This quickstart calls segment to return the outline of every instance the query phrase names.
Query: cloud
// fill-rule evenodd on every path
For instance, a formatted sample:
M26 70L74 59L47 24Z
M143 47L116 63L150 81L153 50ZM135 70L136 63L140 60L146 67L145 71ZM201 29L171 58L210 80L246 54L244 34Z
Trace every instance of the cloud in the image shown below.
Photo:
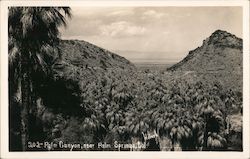
M183 56L184 57L188 52L201 44L203 39L207 38L211 33L218 29L226 30L242 38L242 7L72 7L73 15L72 19L68 21L68 27L62 31L62 38L67 39L80 39L88 41L109 50L121 50L126 51L122 55L127 58L137 57L154 58L162 57L171 58ZM143 52L143 54L137 55L126 53L127 50ZM157 52L162 54L156 54Z
M131 9L119 9L121 10L116 10L112 12L111 11L108 15L107 13L107 17L112 16L130 16L134 14L134 11Z
M101 34L105 36L118 37L122 37L142 35L146 32L146 28L139 26L133 25L132 23L125 21L121 21L117 22L114 22L108 25L106 25L100 26Z
M150 17L150 18L154 18L159 19L163 16L164 16L164 13L158 12L157 12L154 10L148 10L144 12L143 15L143 19Z

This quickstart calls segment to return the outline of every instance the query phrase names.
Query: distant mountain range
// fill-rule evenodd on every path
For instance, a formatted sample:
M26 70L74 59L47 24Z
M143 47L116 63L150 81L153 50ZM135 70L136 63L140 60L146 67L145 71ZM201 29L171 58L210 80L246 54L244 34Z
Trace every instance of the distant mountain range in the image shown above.
M132 62L134 63L138 63L161 64L167 64L171 63L172 64L177 62L180 61L183 56L178 52L171 52L153 51L145 51L127 50L114 50L112 51L126 58Z

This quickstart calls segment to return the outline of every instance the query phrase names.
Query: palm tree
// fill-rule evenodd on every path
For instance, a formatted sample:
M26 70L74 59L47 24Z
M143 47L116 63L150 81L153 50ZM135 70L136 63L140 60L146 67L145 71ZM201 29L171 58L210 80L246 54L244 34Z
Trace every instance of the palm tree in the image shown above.
M46 60L53 56L54 49L58 46L59 42L59 26L66 26L66 18L71 16L71 11L69 7L10 7L9 10L8 28L9 30L9 60L10 72L12 79L20 79L21 89L21 123L22 149L27 151L27 143L30 138L29 133L30 127L32 123L29 118L33 108L32 99L32 95L34 91L33 82L31 77L32 71L41 70L46 73L49 70ZM11 81L15 87L18 80L14 80L17 82Z

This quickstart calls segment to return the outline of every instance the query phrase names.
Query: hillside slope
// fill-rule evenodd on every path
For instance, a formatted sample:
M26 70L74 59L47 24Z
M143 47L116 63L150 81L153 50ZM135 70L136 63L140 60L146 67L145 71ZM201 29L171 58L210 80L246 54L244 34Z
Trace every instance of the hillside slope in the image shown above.
M167 70L175 73L180 71L189 76L193 76L194 74L197 76L202 75L202 77L212 81L216 80L219 81L227 86L236 88L241 89L242 88L243 70L243 48L242 39L239 38L225 31L217 30L211 36L204 40L202 46L199 47L189 52L189 53L183 60L169 68Z
M132 67L132 63L131 63L126 59L125 58L113 53L109 51L92 44L85 41L73 40L62 40L61 43L60 48L62 52L62 56L65 61L72 64L76 66L85 67L93 67L110 68L115 67L124 68L128 68Z
M107 69L112 70L116 69L123 70L132 70L136 67L132 63L123 57L120 56L109 51L92 44L85 41L73 40L61 40L59 48L62 56L61 60L57 60L53 66L54 71L56 76L69 79L71 78L75 80L82 80L86 79L88 75L93 75L92 79L100 74L98 73L105 74L106 71L107 73Z
M196 48L196 49L189 52L189 53L183 60L169 68L168 70L175 71L196 71L200 72L207 71L216 71L220 70L232 72L236 71L237 72L241 72L242 70L242 39L236 37L236 36L229 33L225 31L217 30L210 37L203 41L203 43L201 47Z

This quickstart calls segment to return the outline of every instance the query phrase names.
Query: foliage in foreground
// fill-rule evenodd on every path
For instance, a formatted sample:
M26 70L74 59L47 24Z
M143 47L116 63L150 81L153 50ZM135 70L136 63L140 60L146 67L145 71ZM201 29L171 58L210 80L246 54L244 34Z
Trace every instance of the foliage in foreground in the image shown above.
M73 108L78 111L61 111L60 107L54 103L47 103L46 108L49 112L42 115L51 114L51 120L47 120L47 123L42 120L47 126L46 132L50 138L44 139L56 142L61 141L69 143L95 143L102 142L113 143L117 141L121 143L133 143L145 141L144 135L151 135L154 130L158 136L156 139L159 143L162 150L225 150L229 148L230 133L233 133L229 125L230 115L239 113L242 108L242 97L240 93L228 90L216 82L211 83L206 81L193 81L181 79L171 79L166 75L158 73L157 77L155 74L129 70L117 70L111 69L104 73L96 71L92 76L87 76L88 71L82 72L76 72L78 78L84 77L88 77L78 83L79 91L77 94L79 102L70 106L70 101L75 102L73 98L67 101L65 107L69 110ZM44 96L44 102L46 103L46 96ZM52 91L57 94L57 89ZM115 149L104 149L107 150L117 150ZM61 101L66 101L61 97ZM120 149L124 151L130 149ZM76 90L73 86L71 89ZM72 91L72 94L77 93Z

